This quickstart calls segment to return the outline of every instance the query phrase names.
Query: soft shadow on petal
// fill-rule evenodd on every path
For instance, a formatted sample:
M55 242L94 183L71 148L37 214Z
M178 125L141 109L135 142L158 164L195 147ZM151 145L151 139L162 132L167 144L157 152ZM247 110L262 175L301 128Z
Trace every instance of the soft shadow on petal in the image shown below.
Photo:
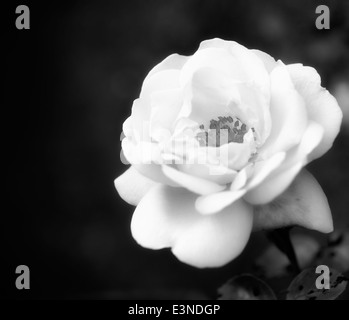
M131 167L124 172L124 173L114 180L115 187L121 198L127 202L132 205L137 205L144 196L151 188L157 184L157 183L145 177L138 172L135 168L131 166Z
M301 94L305 101L309 119L321 125L324 129L324 136L322 142L314 151L310 156L310 160L312 160L319 157L328 151L331 147L335 138L339 132L343 114L335 98L325 89L321 85L321 81L320 77L315 69L311 67L306 67L301 64L292 64L287 66L289 72L297 90Z
M302 226L306 228L316 230L325 233L333 232L333 225L331 211L326 196L321 187L312 175L304 169L298 176L293 183L284 193L269 204L255 207L254 216L254 230L277 228L293 225Z
M252 207L243 202L239 201L217 214L206 216L202 215L196 211L194 206L196 195L184 189L158 185L152 189L142 200L137 207L132 219L131 230L134 238L142 246L153 249L158 249L170 247L179 260L190 265L201 268L222 266L238 256L244 248L249 238L253 221Z

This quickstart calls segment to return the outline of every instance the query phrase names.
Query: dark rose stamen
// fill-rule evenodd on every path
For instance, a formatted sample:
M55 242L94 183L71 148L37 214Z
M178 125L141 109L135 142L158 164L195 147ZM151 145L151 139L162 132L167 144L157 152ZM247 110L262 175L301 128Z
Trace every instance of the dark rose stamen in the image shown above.
M243 139L248 130L246 125L239 118L228 116L230 117L223 117L219 116L217 120L211 119L210 122L209 129L205 130L203 124L199 127L201 131L196 136L201 146L211 146L218 147L225 143L235 142L236 143L243 143Z

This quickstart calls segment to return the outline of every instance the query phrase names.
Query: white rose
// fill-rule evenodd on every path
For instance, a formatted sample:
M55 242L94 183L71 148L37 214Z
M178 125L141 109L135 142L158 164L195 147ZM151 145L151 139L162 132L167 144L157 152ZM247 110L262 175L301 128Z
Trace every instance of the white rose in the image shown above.
M236 42L213 39L202 42L196 53L189 57L173 54L152 69L145 78L139 98L134 101L131 116L124 122L122 148L125 156L132 166L122 175L115 180L116 189L124 200L137 207L132 218L131 229L133 237L142 246L153 249L170 247L179 260L196 267L215 267L224 265L239 255L244 248L253 229L274 228L290 225L298 225L323 232L331 232L333 228L331 214L326 197L316 180L302 168L308 163L328 151L339 131L342 113L334 97L320 85L320 78L315 69L298 64L286 65L261 51L248 49Z

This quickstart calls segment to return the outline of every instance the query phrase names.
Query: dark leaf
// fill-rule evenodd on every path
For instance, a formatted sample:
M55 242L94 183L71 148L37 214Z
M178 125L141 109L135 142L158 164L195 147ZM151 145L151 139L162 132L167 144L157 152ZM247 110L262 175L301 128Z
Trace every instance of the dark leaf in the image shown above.
M317 289L316 284L317 278L322 275L315 272L317 267L311 267L313 268L308 268L302 271L299 275L294 278L289 287L286 299L289 300L334 300L345 290L348 280L336 270L330 269L330 289Z

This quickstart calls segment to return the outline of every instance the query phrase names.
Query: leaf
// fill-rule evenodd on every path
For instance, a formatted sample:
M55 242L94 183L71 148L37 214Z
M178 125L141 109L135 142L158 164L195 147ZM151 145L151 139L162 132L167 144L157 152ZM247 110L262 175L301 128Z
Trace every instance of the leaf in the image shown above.
M347 285L348 279L346 278L337 271L333 269L330 269L330 289L316 289L316 279L321 275L315 272L317 267L312 267L304 270L299 274L294 279L289 286L287 295L285 300L335 300L345 289Z
M276 300L275 294L271 288L263 281L249 274L243 274L230 279L228 282L218 289L218 293L221 295L218 300Z

